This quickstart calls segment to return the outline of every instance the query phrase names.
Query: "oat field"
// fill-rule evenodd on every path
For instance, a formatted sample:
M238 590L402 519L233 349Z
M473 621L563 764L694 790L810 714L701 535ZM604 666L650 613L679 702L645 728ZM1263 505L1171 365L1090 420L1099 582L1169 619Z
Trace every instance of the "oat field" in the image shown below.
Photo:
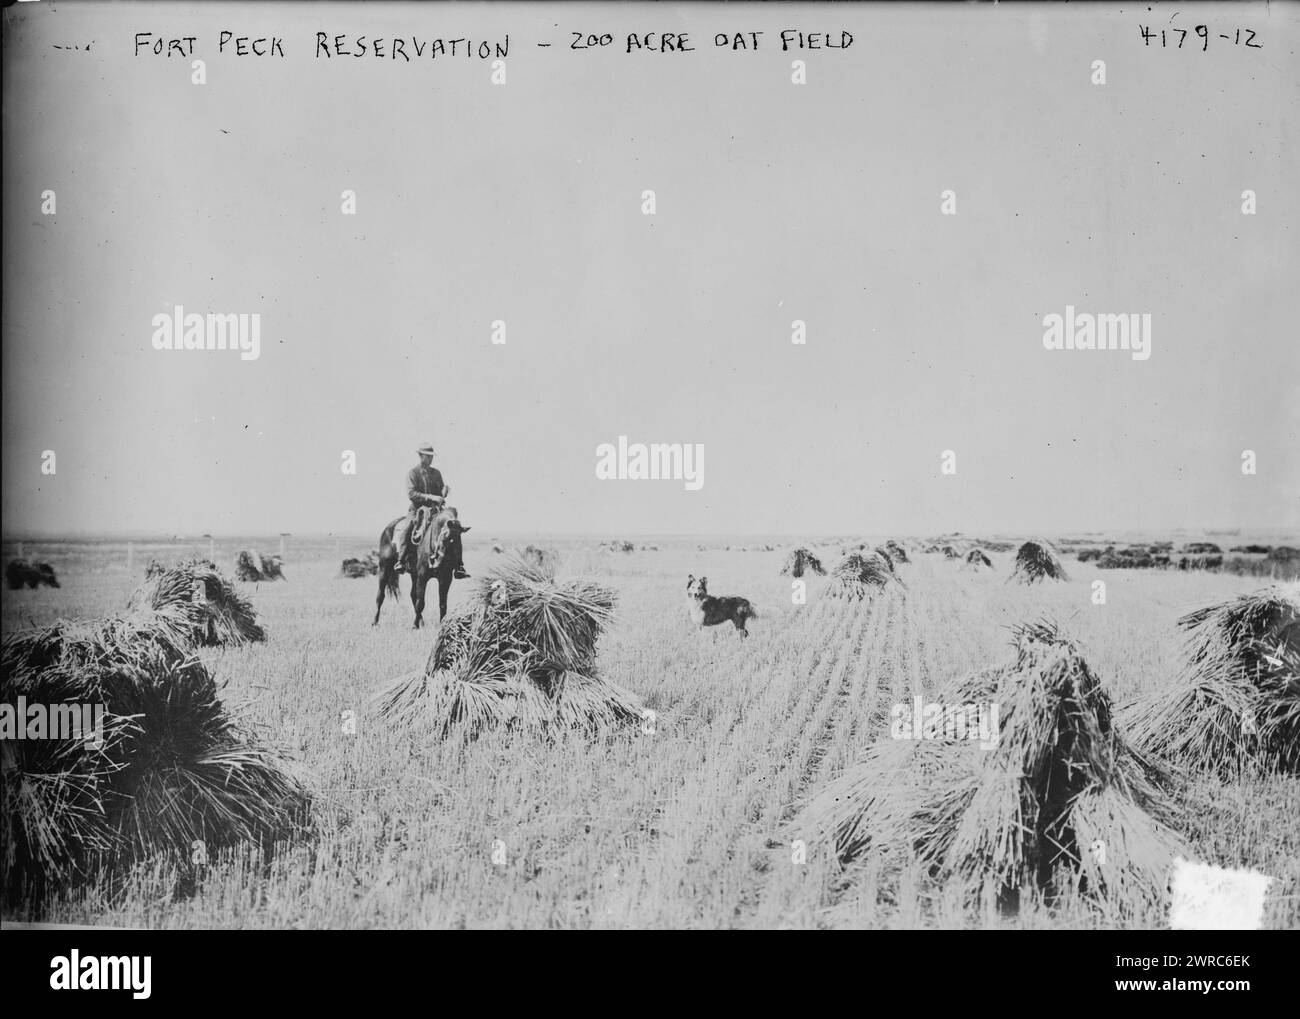
M807 604L792 604L791 580L779 571L790 542L658 541L656 550L605 551L597 539L545 541L560 552L560 574L589 573L618 592L618 622L600 643L600 672L639 694L656 714L654 730L546 741L524 734L490 733L469 741L392 730L365 712L368 699L386 680L424 665L435 630L413 631L407 591L372 629L375 579L341 579L335 540L290 543L284 583L243 585L269 635L265 645L200 652L226 686L225 698L293 759L313 794L314 833L265 859L254 851L217 856L198 878L167 862L139 866L124 879L95 881L57 900L37 920L156 928L1106 928L1116 921L1088 901L1023 901L1017 913L970 909L960 888L936 886L918 867L867 858L841 868L814 835L798 827L798 808L874 741L888 737L888 708L1007 657L1011 624L1051 617L1076 639L1115 702L1166 683L1182 667L1175 619L1191 609L1259 588L1260 579L1194 572L1099 570L1066 556L1069 583L1008 584L1012 553L993 554L994 570L975 573L919 549L899 570L907 589L861 603L822 597L828 578L808 577ZM1247 781L1196 780L1188 790L1183 834L1203 861L1256 868L1278 878L1264 918L1268 928L1300 928L1300 779L1280 777ZM25 554L54 563L63 587L3 593L3 630L120 610L152 555L206 554L206 546L136 546L129 572L123 543L28 544ZM689 625L684 598L687 573L708 575L710 593L745 595L760 613L745 642L727 625L701 631ZM491 564L493 539L466 540L466 563L476 575ZM857 536L811 546L829 567ZM341 543L342 555L361 555L371 547L361 539ZM1106 605L1093 605L1091 581L1107 581ZM236 544L222 544L216 559L229 572ZM808 841L807 861L791 861L796 839ZM349 710L358 716L355 736L339 722ZM1163 927L1164 917L1150 914L1142 926ZM454 585L453 607L468 589Z

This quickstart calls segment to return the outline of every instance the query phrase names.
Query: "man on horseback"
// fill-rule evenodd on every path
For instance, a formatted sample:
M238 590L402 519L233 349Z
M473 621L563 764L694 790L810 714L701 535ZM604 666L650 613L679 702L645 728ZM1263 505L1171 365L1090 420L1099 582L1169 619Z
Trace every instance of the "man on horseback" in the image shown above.
M432 466L435 450L431 443L424 443L418 450L420 462L408 472L406 483L409 504L406 516L400 519L394 531L393 540L398 555L397 572L404 570L407 550L407 539L418 512L422 507L429 507L431 515L436 515L443 507L450 490L444 482L440 471ZM462 563L458 563L453 576L458 579L467 579L471 576L466 572ZM426 526L432 526L431 519Z

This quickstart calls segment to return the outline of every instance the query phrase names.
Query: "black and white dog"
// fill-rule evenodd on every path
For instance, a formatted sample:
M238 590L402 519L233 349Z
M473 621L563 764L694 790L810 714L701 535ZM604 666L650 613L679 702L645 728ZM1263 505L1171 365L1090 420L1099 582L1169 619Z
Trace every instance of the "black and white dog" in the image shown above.
M690 615L695 624L701 628L716 625L728 621L732 622L743 638L747 637L746 620L758 617L750 602L746 598L735 596L714 597L708 594L706 577L697 578L688 574L687 595L687 604Z

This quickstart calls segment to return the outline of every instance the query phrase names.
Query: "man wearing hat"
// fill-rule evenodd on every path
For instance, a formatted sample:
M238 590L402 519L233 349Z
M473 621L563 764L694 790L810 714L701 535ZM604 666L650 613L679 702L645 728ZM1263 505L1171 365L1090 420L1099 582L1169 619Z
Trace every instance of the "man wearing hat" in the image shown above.
M406 484L409 505L407 515L398 522L394 532L393 540L399 554L397 568L399 572L404 569L402 553L405 548L406 537L414 521L417 510L422 506L432 506L435 513L441 509L450 491L439 470L431 466L435 451L432 443L425 443L417 450L421 462L407 473ZM471 576L465 570L463 564L457 564L454 576L458 579L467 579Z

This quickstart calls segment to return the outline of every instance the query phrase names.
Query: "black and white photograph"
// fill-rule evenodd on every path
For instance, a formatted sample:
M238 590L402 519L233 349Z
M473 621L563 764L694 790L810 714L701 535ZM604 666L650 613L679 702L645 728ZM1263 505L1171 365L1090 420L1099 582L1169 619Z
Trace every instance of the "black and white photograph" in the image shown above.
M1300 8L1297 3L794 3L40 2L3 6L3 531L0 918L21 931L786 930L1140 932L1255 932L1300 929ZM148 997L149 974L69 941L30 978L44 987ZM1192 956L1155 963L1110 952L1105 987L1202 993ZM1252 991L1227 954L1206 977L1204 995Z

